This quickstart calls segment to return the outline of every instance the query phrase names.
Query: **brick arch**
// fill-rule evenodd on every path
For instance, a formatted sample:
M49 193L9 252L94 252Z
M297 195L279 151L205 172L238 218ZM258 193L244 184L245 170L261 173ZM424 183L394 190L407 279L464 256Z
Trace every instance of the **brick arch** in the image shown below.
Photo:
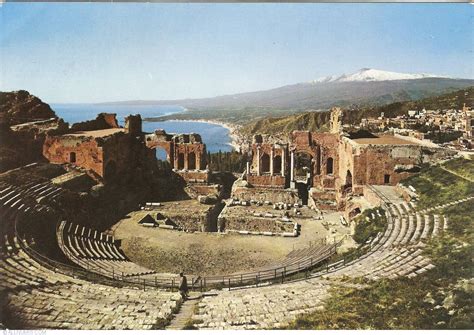
M263 153L261 156L260 161L261 159L261 169L262 173L266 173L270 172L270 157L267 153Z
M273 159L273 172L277 174L280 174L281 172L282 156L280 155L275 155Z
M313 161L314 155L311 151L305 150L299 150L294 152L295 160L295 175L299 176L306 175L303 171L307 171L303 168L307 168L309 170L310 174L313 174L314 166Z

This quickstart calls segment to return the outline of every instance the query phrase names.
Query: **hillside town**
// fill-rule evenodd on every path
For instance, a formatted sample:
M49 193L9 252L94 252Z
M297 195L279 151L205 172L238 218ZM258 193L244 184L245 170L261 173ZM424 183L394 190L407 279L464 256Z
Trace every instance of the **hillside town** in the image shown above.
M428 140L453 149L462 150L470 150L474 149L473 143L474 125L474 113L471 106L464 105L462 109L450 109L428 110L424 109L420 110L408 110L406 114L391 118L385 117L383 113L377 118L365 118L361 120L360 128L365 129L379 131L388 131L397 134L409 136L421 140Z

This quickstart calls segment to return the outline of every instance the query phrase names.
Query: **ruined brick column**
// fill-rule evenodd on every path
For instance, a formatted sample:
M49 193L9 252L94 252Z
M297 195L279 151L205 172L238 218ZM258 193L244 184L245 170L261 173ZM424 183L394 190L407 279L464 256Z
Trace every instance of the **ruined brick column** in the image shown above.
M291 151L290 168L290 181L293 182L294 180L294 151Z
M257 175L259 176L261 175L260 164L260 149L261 148L257 147Z
M195 161L196 159L196 164L195 168L198 170L201 170L201 154L198 152L196 155Z
M285 150L283 147L281 155L281 175L284 176L285 176Z
M270 175L273 176L274 172L274 161L273 163L274 155L274 147L272 146L270 154Z

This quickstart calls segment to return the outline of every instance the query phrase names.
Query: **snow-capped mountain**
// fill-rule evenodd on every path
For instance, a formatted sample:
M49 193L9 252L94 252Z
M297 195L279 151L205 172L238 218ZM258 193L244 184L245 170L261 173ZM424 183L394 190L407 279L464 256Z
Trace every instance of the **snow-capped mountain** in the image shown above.
M329 76L318 79L313 81L315 83L342 82L358 82L381 81L406 80L429 78L443 78L442 76L429 74L414 74L393 72L367 68L363 68L356 72L348 75L344 74L340 76Z
M412 74L384 71L364 68L352 74L339 76L329 76L316 81L295 83L267 90L225 95L210 98L196 99L150 101L142 101L138 104L173 105L183 106L190 109L195 109L223 111L223 115L228 111L247 108L254 108L264 113L265 108L270 109L305 110L309 109L316 110L328 109L334 106L344 107L351 106L377 106L397 102L421 99L451 92L474 85L474 79L457 79L428 74ZM135 100L131 102L118 102L122 104L137 104Z

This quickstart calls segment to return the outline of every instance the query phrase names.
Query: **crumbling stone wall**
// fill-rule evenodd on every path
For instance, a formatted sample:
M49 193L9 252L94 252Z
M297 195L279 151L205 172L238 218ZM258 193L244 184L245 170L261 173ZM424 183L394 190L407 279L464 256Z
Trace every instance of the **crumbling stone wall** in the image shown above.
M154 150L147 147L143 140L140 115L131 115L126 118L126 128L119 128L115 115L102 113L94 120L75 124L66 134L48 135L42 148L43 156L52 163L59 164L68 163L86 169L89 174L99 181L107 183L113 181L127 183L138 178L142 178L146 175L155 173L157 168Z
M76 123L71 125L70 130L72 132L97 130L102 129L119 128L119 126L116 118L116 114L108 113L99 113L95 120L89 120L82 122Z
M78 166L92 171L102 178L104 174L104 156L103 149L95 139L91 137L80 137L69 135L64 135L62 136L48 136L45 141L43 147L43 154L49 162L56 164L72 163Z
M146 145L150 148L155 148L159 147L164 149L167 154L167 159L170 163L173 169L178 170L205 170L207 166L206 147L199 134L178 134L176 135L168 134L163 130L157 130L152 134L146 134L145 139Z
M338 191L343 192L348 183L348 175L352 176L351 185L352 183L351 191L355 194L362 195L364 185L395 185L403 179L419 171L420 166L423 162L433 160L434 156L437 158L445 156L445 150L433 148L428 148L415 144L410 145L402 144L379 144L375 145L367 144L361 145L347 138L343 138L339 149L339 156L340 164L337 187Z
M284 233L289 233L293 232L294 228L294 223L284 222L274 218L256 217L245 215L238 216L234 215L229 215L224 212L219 215L218 222L218 226L221 231L238 231L261 232Z

